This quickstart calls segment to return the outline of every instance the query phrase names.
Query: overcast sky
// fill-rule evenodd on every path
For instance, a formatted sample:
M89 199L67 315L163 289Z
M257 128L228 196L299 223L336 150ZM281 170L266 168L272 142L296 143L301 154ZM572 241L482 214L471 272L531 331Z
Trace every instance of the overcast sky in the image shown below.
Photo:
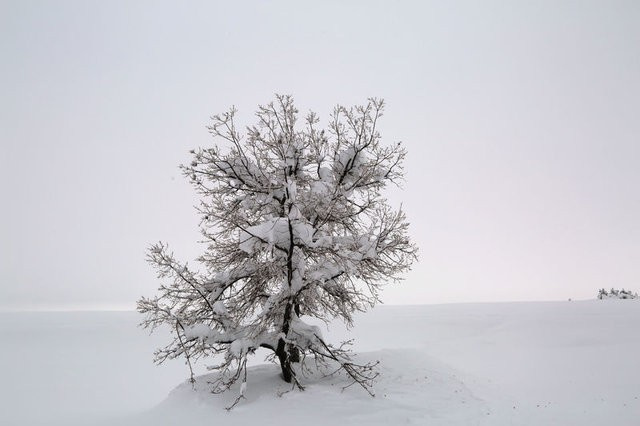
M335 104L353 105L373 96L386 98L388 110L380 125L386 142L404 141L408 150L406 189L389 194L393 204L404 203L421 258L404 283L386 290L382 298L388 304L595 298L598 287L640 288L640 1L435 2L157 2L112 1L44 2L2 1L0 8L0 309L131 308L141 295L153 296L158 283L144 256L150 242L169 241L179 259L193 259L199 253L195 194L176 166L189 160L188 150L213 142L205 129L209 116L236 104L244 124L249 124L257 104L270 102L275 92L293 94L302 112L312 109L325 118Z

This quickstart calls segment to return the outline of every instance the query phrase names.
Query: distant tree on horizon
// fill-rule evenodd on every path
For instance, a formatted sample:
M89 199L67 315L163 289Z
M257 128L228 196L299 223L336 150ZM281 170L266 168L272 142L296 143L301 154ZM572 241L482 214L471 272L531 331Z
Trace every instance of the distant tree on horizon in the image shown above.
M180 167L202 198L197 209L201 219L200 228L206 246L198 261L198 270L176 260L164 242L150 247L148 259L155 267L162 282L157 296L138 300L138 311L145 314L143 326L152 328L167 324L173 331L173 341L156 352L156 362L184 356L191 370L192 359L219 355L220 379L214 385L213 392L223 392L241 378L241 397L246 387L247 357L261 347L271 350L280 365L284 381L303 389L296 363L308 355L318 362L331 364L369 392L376 376L375 363L357 364L345 344L334 346L324 339L319 328L306 323L305 318L316 318L326 322L337 317L350 326L355 312L367 310L379 301L378 292L385 283L399 281L417 257L417 248L408 237L408 223L402 210L391 208L381 192L388 184L398 184L403 178L402 164L407 153L400 143L384 146L376 126L384 110L383 100L369 99L365 105L348 108L336 106L325 129L318 128L319 119L312 111L300 126L292 97L276 95L275 102L257 108L257 124L246 128L246 136L239 132L234 121L235 109L213 117L209 130L218 143L214 146L193 151L192 163Z
M633 293L635 292L624 290L626 289L617 290L613 288L608 292L603 288L599 290L598 299L639 299L638 293Z

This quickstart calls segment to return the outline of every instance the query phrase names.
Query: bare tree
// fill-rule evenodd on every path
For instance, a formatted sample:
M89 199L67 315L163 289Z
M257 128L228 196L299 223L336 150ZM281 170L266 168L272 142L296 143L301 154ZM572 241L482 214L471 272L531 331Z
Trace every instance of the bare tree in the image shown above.
M221 393L241 378L241 396L245 390L247 357L260 347L272 350L281 367L283 380L302 388L294 364L306 356L336 366L370 393L372 382L377 374L373 364L355 364L345 345L335 347L324 340L319 328L305 323L303 317L316 317L326 322L337 317L350 326L355 312L375 306L381 286L390 281L398 281L416 258L417 249L408 236L408 224L402 211L392 209L380 192L389 183L397 184L403 177L402 165L406 152L400 144L383 146L376 126L385 106L382 100L370 99L366 105L351 108L335 107L326 130L318 129L319 121L315 113L309 113L302 127L296 127L298 115L291 96L277 96L275 101L256 110L257 124L246 128L246 136L241 135L234 124L235 109L213 117L209 131L220 144L193 152L193 162L180 167L202 197L198 210L206 249L198 259L199 271L177 261L164 243L153 245L147 255L163 282L156 297L139 299L138 310L146 315L142 325L153 328L166 323L175 331L173 341L156 352L156 362L184 356L190 368L193 360L204 356L221 355L219 380L213 390Z

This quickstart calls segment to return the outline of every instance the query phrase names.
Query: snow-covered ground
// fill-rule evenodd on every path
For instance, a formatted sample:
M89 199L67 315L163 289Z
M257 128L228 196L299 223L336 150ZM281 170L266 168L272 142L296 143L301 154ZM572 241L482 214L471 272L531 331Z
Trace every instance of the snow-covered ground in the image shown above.
M128 312L0 313L0 425L182 425L315 424L542 425L639 425L640 421L640 302L632 300L604 300L600 301L400 306L382 306L357 318L356 327L349 333L337 325L326 333L335 341L348 336L355 337L361 360L381 360L381 373L373 399L355 385L342 392L343 378L305 377L306 391L281 393L289 389L278 377L278 366L258 363L249 370L247 397L230 413L223 409L233 401L235 394L216 396L207 391L206 377L197 382L195 392L185 380L188 370L179 360L157 367L151 363L151 351L165 340L163 335L150 335L136 327L140 315ZM199 366L200 375L205 373L204 365Z

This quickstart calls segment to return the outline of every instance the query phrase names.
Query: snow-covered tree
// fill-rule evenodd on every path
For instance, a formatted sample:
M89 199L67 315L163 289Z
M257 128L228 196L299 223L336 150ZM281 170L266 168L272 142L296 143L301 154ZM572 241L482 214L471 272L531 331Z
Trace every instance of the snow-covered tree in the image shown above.
M177 261L164 243L151 246L148 259L157 269L162 282L157 296L138 300L138 310L146 316L142 325L153 328L167 323L173 331L173 339L167 346L156 351L156 362L184 356L190 368L193 360L204 356L219 355L220 380L214 386L214 392L222 392L241 378L241 393L245 390L247 357L258 348L268 348L280 364L283 379L302 388L296 364L305 356L336 366L368 391L377 374L373 364L356 364L345 345L333 346L324 339L319 328L304 322L305 316L327 321L338 318L351 326L354 313L371 307L377 302L380 286L400 279L416 258L417 249L408 236L408 224L403 212L390 207L380 192L389 184L397 184L403 177L402 165L406 152L400 143L384 146L376 126L383 111L383 101L371 98L366 105L349 108L337 106L330 117L326 130L319 129L319 119L311 112L301 126L297 124L298 113L290 96L277 96L275 101L256 110L257 123L241 134L234 123L235 109L213 117L209 130L219 144L194 151L192 163L180 167L200 195L201 230L206 248L199 258L197 270Z
M598 299L636 299L640 298L637 293L623 289L619 290L613 288L608 292L603 288L598 291Z

